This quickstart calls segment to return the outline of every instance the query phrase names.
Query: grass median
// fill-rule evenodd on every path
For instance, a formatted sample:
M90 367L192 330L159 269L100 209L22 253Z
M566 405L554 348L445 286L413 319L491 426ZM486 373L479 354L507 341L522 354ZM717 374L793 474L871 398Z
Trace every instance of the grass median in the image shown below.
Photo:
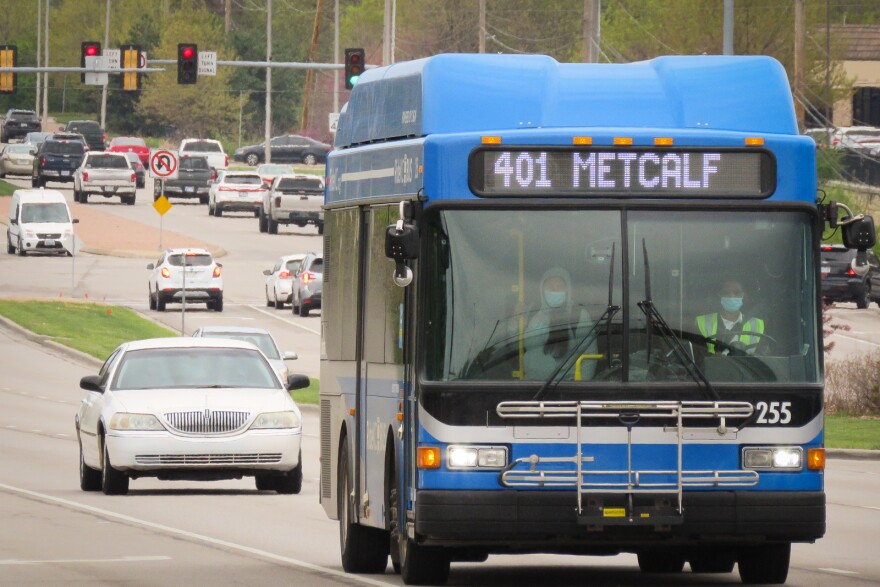
M81 351L103 361L123 342L134 340L177 336L177 333L153 322L124 307L80 302L46 301L0 300L0 315L39 335L47 336L54 341ZM318 404L319 384L318 379L310 378L311 384L308 388L291 392L292 397L300 404Z
M826 416L825 422L826 426L826 448L832 448L880 450L880 418L856 417L836 414Z
M21 188L13 184L3 180L0 180L0 197L5 196L9 196L13 195L14 191Z

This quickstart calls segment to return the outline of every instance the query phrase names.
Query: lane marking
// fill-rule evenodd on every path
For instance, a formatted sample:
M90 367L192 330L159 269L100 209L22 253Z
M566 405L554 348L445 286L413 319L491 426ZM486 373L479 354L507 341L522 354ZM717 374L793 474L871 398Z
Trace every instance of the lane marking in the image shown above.
M294 320L287 319L277 315L277 313L270 312L256 306L251 305L247 306L258 312L276 319L293 326L314 334L320 336L321 332L301 325L293 321Z
M833 335L842 338L879 348L880 348L880 344L841 334L837 332L834 332Z
M848 575L857 575L860 573L856 572L847 570L832 568L818 568L817 570L835 574Z
M174 560L169 556L127 556L117 559L67 559L45 560L20 560L14 559L0 560L0 565L30 565L53 564L61 564L82 563L86 564L99 563L139 562L150 562Z
M58 497L0 483L0 489L12 493L46 503L97 515L106 519L122 521L131 525L148 528L162 533L235 551L248 554L270 561L296 567L342 579L350 584L359 584L380 587L387 587L394 584L347 573L255 548L145 520ZM396 574L391 577L397 579Z

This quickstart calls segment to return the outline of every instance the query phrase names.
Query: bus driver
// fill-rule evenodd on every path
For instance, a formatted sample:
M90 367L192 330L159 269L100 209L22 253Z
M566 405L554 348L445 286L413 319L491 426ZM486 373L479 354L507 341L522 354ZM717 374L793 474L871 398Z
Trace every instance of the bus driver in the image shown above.
M746 317L741 310L745 296L744 290L741 283L737 279L728 278L723 281L718 293L721 311L697 316L696 325L703 337L707 339L713 339L722 343L719 347L707 340L707 351L711 354L726 355L730 354L731 349L726 346L731 345L734 349L739 349L750 355L754 354L757 347L763 337L748 334L753 333L760 335L764 333L764 320L751 316Z

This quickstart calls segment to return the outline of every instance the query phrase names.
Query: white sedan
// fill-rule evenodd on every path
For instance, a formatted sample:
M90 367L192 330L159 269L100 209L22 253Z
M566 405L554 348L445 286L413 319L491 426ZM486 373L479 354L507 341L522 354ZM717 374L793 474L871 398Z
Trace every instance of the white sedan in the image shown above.
M272 490L284 494L300 493L302 482L301 448L302 424L301 412L287 391L309 386L308 376L291 374L284 386L263 354L253 345L243 341L206 338L164 338L125 342L112 353L97 375L83 377L79 386L88 392L76 415L76 429L80 450L80 487L85 491L101 490L106 494L126 494L131 479L154 476L162 480L220 480L255 476L257 490Z
M307 254L294 254L280 257L272 269L263 270L263 274L267 276L265 284L265 294L267 306L273 306L281 310L286 303L291 303L293 291L293 278Z

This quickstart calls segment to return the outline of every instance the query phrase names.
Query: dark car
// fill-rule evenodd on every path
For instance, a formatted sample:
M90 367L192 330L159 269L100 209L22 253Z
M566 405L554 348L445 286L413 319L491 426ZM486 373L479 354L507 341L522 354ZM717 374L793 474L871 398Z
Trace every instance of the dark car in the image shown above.
M0 130L0 142L5 143L9 142L12 138L24 138L29 132L38 132L42 130L41 121L35 112L31 110L10 109L4 118L2 130Z
M177 177L173 179L154 179L154 201L163 195L167 198L197 198L201 204L208 204L211 183L217 178L216 170L210 167L207 157L195 157L185 156L180 159Z
M146 171L137 152L124 152L123 154L130 163L136 175L136 187L141 188L145 187L145 183Z
M63 129L67 132L79 133L84 136L90 150L95 151L103 151L106 147L106 133L97 121L86 120L75 120L68 123Z
M34 157L32 180L32 187L44 187L48 181L63 182L72 182L75 171L81 164L86 152L86 146L79 140L58 139L53 137L44 141Z
M297 135L283 135L270 139L271 159L272 163L302 163L308 165L313 165L326 162L327 153L331 150L331 146L311 138ZM242 147L236 150L233 156L234 160L244 162L251 166L255 166L264 161L265 148L263 143L256 145Z
M874 252L870 250L866 252L868 265L867 271L861 274L855 270L854 265L856 251L840 245L821 245L821 292L823 300L827 303L842 302L855 302L858 308L863 309L867 308L872 301L880 304L880 261Z

